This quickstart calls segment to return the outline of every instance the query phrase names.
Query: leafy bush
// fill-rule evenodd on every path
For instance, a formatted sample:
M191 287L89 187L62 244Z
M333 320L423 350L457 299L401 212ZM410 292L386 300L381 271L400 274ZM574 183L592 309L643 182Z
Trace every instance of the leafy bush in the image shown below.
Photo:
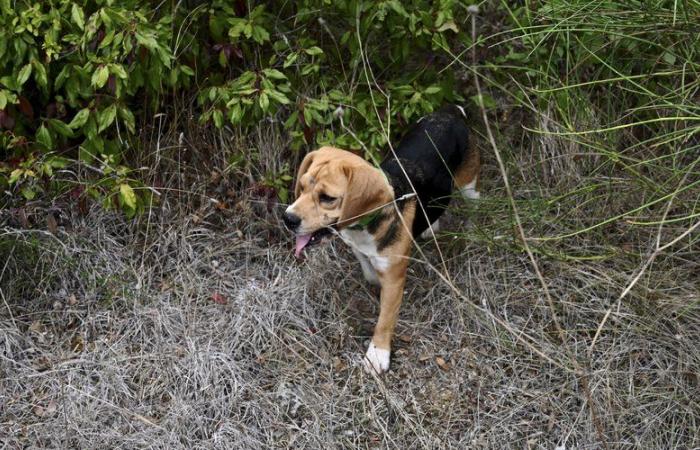
M173 95L195 95L202 122L212 122L216 127L233 126L244 131L267 116L282 120L293 139L292 148L331 142L346 148L363 149L373 157L391 133L384 130L380 118L390 117L401 125L459 96L451 72L439 73L443 65L436 49L467 40L454 16L465 10L454 1L404 3L395 0L370 2L305 0L301 2L270 1L250 9L242 2L215 0L190 7L188 2L164 2L156 5L133 0L59 1L0 1L0 147L7 162L0 167L0 183L11 184L27 198L33 198L42 185L37 179L52 174L35 170L35 161L48 167L66 164L58 155L76 158L90 165L97 163L102 178L87 191L104 200L107 206L119 205L131 216L142 206L141 197L135 195L124 156L130 147L136 152L139 125L156 112L168 110Z

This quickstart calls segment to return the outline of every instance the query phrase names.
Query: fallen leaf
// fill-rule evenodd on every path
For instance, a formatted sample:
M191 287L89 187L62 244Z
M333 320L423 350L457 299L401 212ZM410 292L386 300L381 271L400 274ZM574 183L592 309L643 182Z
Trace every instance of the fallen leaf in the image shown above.
M19 212L19 218L20 222L24 228L30 228L31 224L24 208L20 208L18 212Z
M36 370L41 372L42 371L48 370L52 365L50 360L45 356L41 356L37 358L32 362L32 367Z
M46 218L47 220L47 227L49 231L53 234L56 234L58 230L58 225L55 216L51 213L49 213Z
M51 400L48 404L44 409L45 414L48 415L55 413L57 409L57 405L55 401Z
M45 331L45 329L41 322L38 320L34 320L29 327L29 330L36 333L41 333Z
M212 293L211 299L216 303L222 305L226 305L228 302L226 298L221 294L217 292L213 294Z
M71 350L74 352L79 353L83 351L84 349L84 340L82 336L78 334L71 339Z
M73 306L77 304L78 302L78 301L76 297L74 294L71 294L67 300L68 305Z
M333 366L336 371L341 371L348 367L347 366L344 361L340 358L336 356L336 357L333 358Z
M445 359L439 356L435 358L435 360L436 362L441 369L447 371L451 368L450 367L449 363L446 362Z
M402 342L408 343L412 342L412 337L409 335L407 335L403 334L405 335L400 335L399 338Z

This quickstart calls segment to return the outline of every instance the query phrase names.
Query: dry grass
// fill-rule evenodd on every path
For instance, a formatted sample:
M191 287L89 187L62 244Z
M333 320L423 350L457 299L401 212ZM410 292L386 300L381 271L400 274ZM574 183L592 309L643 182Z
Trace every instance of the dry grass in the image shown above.
M382 380L366 375L359 366L379 306L347 248L339 241L315 250L303 264L293 260L289 237L278 224L279 209L232 182L242 178L229 169L215 187L180 170L182 147L153 152L163 170L153 171L160 184L173 187L160 206L134 223L94 207L86 217L67 204L56 236L42 229L40 207L29 216L39 218L33 229L17 225L11 210L3 211L0 238L0 448L557 448L690 448L699 446L700 306L696 236L659 255L625 299L616 301L653 249L654 233L587 234L546 246L535 245L539 265L554 300L566 340L562 344L536 274L516 239L495 161L489 156L484 169L484 195L478 211L460 202L450 215L448 231L438 238L452 284L444 282L432 267L440 267L434 243L423 244L430 261L412 263L390 371ZM505 155L527 234L541 235L580 225L605 210L614 211L630 199L621 191L605 191L600 204L583 201L572 211L562 204L544 205L537 199L550 198L602 175L561 155L569 150L547 141L547 161L536 144ZM274 166L275 153L259 146L261 174ZM224 134L208 139L190 139L217 148L233 148ZM236 193L223 211L206 198L226 194L234 186ZM618 251L608 258L580 261L573 253L606 253L615 245ZM584 369L590 392L586 394L571 357ZM681 225L664 229L663 243L684 231ZM223 168L229 154L224 150L208 164ZM608 308L613 309L592 349L592 341ZM592 409L597 414L604 441L591 418ZM276 137L267 132L257 137L268 144Z

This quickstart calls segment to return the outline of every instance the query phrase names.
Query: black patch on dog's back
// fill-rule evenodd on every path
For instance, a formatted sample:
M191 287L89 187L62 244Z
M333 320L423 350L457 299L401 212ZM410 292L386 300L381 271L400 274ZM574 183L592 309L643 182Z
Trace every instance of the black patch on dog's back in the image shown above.
M423 118L406 133L395 150L395 155L390 155L381 165L382 170L386 173L394 189L396 198L413 191L411 184L415 188L420 204L417 205L413 227L413 235L417 236L442 215L449 204L453 187L454 174L467 156L469 151L469 130L461 110L452 104Z

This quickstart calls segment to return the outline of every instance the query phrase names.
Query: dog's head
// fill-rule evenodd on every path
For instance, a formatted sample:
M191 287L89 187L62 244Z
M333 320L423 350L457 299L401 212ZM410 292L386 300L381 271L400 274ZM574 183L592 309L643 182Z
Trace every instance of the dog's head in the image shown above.
M367 213L392 200L393 192L382 172L360 157L349 152L331 147L323 147L306 155L298 171L295 188L295 201L284 213L284 224L296 234L296 252L297 258L306 246L319 241L322 236L329 233L329 227L341 229L354 223Z

